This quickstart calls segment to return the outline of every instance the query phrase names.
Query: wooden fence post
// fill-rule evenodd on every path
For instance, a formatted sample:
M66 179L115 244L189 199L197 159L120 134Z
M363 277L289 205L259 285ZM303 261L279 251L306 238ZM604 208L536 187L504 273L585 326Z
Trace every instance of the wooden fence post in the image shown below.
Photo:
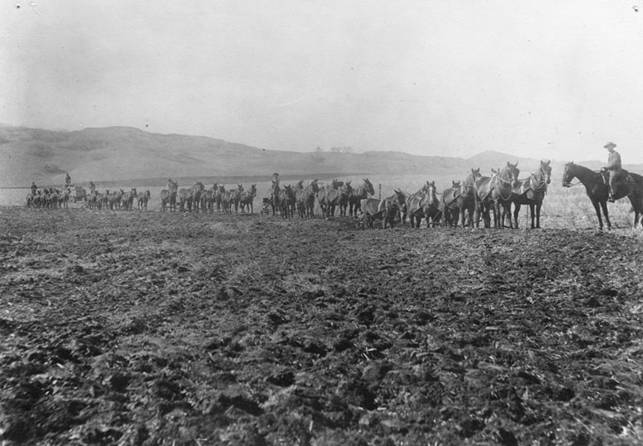
M381 191L382 185L380 184L382 183L378 184L378 199L381 200Z

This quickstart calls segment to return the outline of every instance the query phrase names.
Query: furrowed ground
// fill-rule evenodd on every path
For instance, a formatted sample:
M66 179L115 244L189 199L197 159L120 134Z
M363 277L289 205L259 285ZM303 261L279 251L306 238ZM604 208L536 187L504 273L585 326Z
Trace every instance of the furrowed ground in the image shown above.
M8 443L241 444L631 444L643 442L643 303L642 246L640 232L597 233L589 230L518 230L408 229L358 231L346 220L285 221L268 217L94 212L81 209L46 211L2 207L0 217L0 434Z

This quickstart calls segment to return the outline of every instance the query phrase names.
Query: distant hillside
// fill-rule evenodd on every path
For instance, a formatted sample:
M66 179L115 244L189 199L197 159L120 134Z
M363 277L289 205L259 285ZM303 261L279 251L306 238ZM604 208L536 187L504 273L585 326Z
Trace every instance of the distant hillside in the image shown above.
M357 154L324 152L306 153L268 150L208 137L171 134L155 134L128 127L89 128L79 131L57 131L7 126L0 126L0 187L28 186L33 180L40 184L61 184L67 170L74 182L107 181L177 177L207 177L266 176L276 171L283 175L402 174L453 175L460 178L472 167L480 167L484 171L500 166L507 160L518 161L522 171L536 168L538 162L498 152L485 152L468 159L450 157L418 156L400 152L369 152Z

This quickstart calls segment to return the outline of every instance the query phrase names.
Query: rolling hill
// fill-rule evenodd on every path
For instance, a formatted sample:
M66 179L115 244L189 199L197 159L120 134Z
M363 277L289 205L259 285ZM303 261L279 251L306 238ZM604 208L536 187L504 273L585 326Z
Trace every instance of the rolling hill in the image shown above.
M62 184L65 172L70 173L74 182L131 180L138 179L197 177L266 176L276 171L283 175L402 174L452 175L460 178L470 167L480 167L484 172L507 161L518 161L523 171L537 167L537 160L517 157L499 152L484 152L468 159L442 156L420 156L399 152L334 153L330 152L306 153L268 150L208 137L149 133L135 128L125 127L90 128L78 131L59 131L7 126L0 126L0 187L15 187L28 186L33 180L38 184Z

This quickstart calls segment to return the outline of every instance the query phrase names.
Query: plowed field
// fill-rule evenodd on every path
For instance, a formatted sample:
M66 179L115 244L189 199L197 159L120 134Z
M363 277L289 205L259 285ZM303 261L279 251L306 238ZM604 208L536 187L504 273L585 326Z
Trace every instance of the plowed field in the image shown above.
M555 229L529 230L397 229L360 231L345 219L285 222L273 217L94 212L82 209L46 211L2 207L0 223L0 435L8 443L85 444L448 444L634 444L643 442L643 249L640 234Z

